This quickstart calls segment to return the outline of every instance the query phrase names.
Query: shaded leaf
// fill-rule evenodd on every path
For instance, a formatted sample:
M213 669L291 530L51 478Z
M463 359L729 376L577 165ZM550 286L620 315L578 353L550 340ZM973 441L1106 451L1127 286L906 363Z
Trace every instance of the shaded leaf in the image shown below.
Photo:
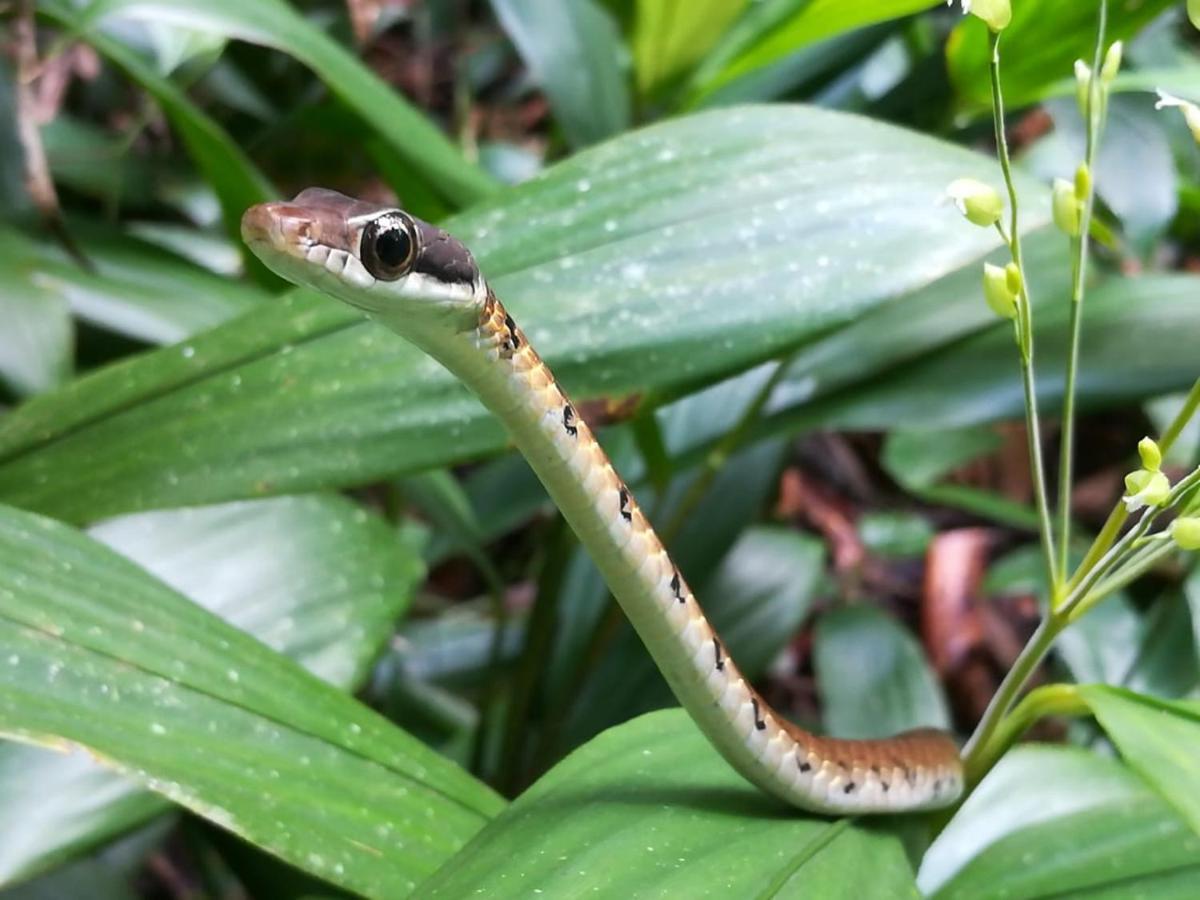
M1018 900L1064 895L1105 896L1189 897L1200 874L1200 842L1175 810L1118 762L1077 748L1029 745L1010 751L965 803L924 856L917 879L922 892L940 900L959 898L974 900Z
M556 119L572 147L585 146L628 129L630 118L630 98L621 61L624 50L615 24L606 11L591 0L492 0L492 6L499 20L520 52L534 80L546 94Z
M1167 701L1115 688L1091 685L1081 688L1082 694L1099 722L1131 768L1137 772L1186 818L1194 832L1200 835L1200 707L1194 704Z
M820 617L816 629L813 660L822 701L824 726L831 735L848 738L877 738L924 726L948 729L951 723L945 699L917 641L889 616L874 607L856 606L833 610Z
M115 12L149 21L175 23L197 31L210 31L223 36L275 48L292 56L312 70L332 92L373 127L387 141L393 151L424 176L438 192L462 205L494 191L495 184L477 168L469 164L436 126L346 50L281 0L256 0L251 4L240 0L94 0L71 22L91 27Z
M604 733L552 769L421 888L420 897L466 897L593 896L607 899L642 896L701 897L705 896L772 897L835 896L912 897L912 876L900 840L889 832L821 818L805 818L778 805L741 780L706 742L682 709L649 714Z

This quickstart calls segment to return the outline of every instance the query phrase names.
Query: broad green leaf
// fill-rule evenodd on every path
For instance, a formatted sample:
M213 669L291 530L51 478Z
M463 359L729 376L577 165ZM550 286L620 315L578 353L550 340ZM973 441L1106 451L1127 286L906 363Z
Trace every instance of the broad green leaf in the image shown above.
M818 620L814 645L814 666L822 699L824 728L832 735L848 738L876 738L923 726L949 729L950 719L945 698L915 639L889 616L874 607L856 606L829 611Z
M494 191L495 184L477 168L468 163L439 129L345 49L282 0L257 0L249 3L242 0L93 0L74 20L93 27L110 15L122 14L150 21L173 23L284 51L311 69L335 95L370 124L409 165L424 175L436 192L462 205Z
M390 635L392 622L403 613L422 570L414 549L399 542L392 528L341 497L286 497L212 507L153 512L111 520L91 528L90 535L135 562L173 588L337 686L350 691L360 684L379 648ZM18 796L0 804L0 882L23 877L66 854L97 843L170 807L163 799L98 766L81 752L64 755L14 744L0 745L0 790L17 789Z
M163 76L136 52L100 30L88 27L85 13L62 0L39 0L37 10L88 42L153 96L175 127L198 168L220 200L226 231L232 236L238 235L241 214L248 205L272 198L275 192L270 183L220 125L194 104L180 88Z
M1174 809L1117 761L1076 748L1029 745L1011 750L970 797L924 855L917 881L923 893L939 900L1009 900L1069 896L1158 897L1191 897L1200 874L1200 841Z
M1012 3L1012 22L1002 33L1001 48L1002 84L1006 106L1014 108L1035 102L1048 94L1053 86L1070 77L1075 59L1092 60L1097 26L1098 4L1073 0L1047 0L1031 2ZM946 49L949 72L963 110L979 114L991 109L989 65L991 59L987 26L979 19L969 15L952 31ZM1175 4L1173 0L1109 3L1106 41L1127 40L1162 12Z
M939 0L876 0L870 3L847 3L840 0L777 0L761 4L756 13L760 22L751 23L752 15L746 15L747 24L753 24L738 40L743 44L724 66L696 85L697 96L708 94L731 82L779 61L799 49L823 39L869 25L908 15L936 5Z
M719 38L728 25L748 6L749 0L637 0L633 39L633 53L639 90L644 94L651 92L678 76L699 59Z
M887 375L817 401L766 424L763 431L792 430L809 424L856 429L886 429L900 422L918 424L926 428L953 428L1023 416L1024 402L1010 324L1001 323ZM1200 304L1195 303L1200 277L1165 274L1113 279L1088 294L1077 388L1084 408L1116 405L1189 387L1198 373L1192 337L1200 327ZM1067 304L1048 307L1035 315L1038 359L1038 392L1044 413L1056 409L1061 400L1065 353L1068 343Z
M1196 833L1200 835L1200 707L1180 702L1171 702L1114 688L1094 685L1081 688L1082 694L1099 722L1131 768L1137 772L1182 814Z
M630 102L626 74L620 62L624 52L616 26L609 14L593 0L491 0L494 11L528 66L532 78L546 94L556 119L572 146L580 147L620 133L630 126Z
M918 512L881 511L864 513L857 521L857 530L865 548L871 553L884 558L899 559L923 557L935 533L934 527L924 515Z
M931 431L921 431L898 429L889 434L884 446L882 462L888 473L902 485L911 489L931 487L955 469L979 457L995 452L1003 444L1000 435L992 428L985 426L968 428Z
M0 733L53 747L84 747L104 764L312 873L361 893L402 895L480 827L502 804L488 789L364 707L170 589L118 554L56 522L9 509L0 514L0 657L7 673L0 685Z
M681 709L652 713L608 731L575 752L539 780L420 889L421 898L485 896L495 898L588 896L597 898L660 897L912 897L913 879L899 838L885 830L803 815L785 809L742 781L706 741Z
M271 295L250 285L219 277L139 240L102 233L94 228L80 228L78 234L94 270L84 270L56 246L33 241L14 230L0 228L0 264L6 272L19 273L20 280L11 285L17 291L23 285L42 294L46 308L68 307L78 318L132 338L155 343L172 343L241 314L270 299ZM1 303L7 291L0 293Z
M935 206L947 183L958 174L993 175L992 163L955 147L857 117L806 108L754 107L701 113L635 132L588 150L447 224L472 247L489 279L576 399L674 392L754 365L974 261L995 244L996 235L964 224L954 211ZM9 502L79 522L133 510L359 483L393 473L474 458L504 446L501 429L450 376L399 339L331 301L298 291L277 305L247 314L184 345L123 362L40 399L0 422L0 494ZM1044 192L1025 184L1031 227L1045 221ZM793 390L791 404L807 398Z

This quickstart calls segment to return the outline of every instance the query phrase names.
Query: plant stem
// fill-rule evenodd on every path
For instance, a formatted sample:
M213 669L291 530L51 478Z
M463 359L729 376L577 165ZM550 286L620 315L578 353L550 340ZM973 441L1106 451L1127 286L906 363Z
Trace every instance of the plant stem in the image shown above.
M1127 519L1128 513L1123 502L1118 501L1086 555L1067 586L1067 593L1071 592L1109 550ZM1157 442L1163 455L1168 452L1200 407L1200 378L1191 388L1180 410Z
M1009 245L1013 261L1022 274L1022 286L1019 299L1016 326L1021 359L1022 379L1025 397L1027 437L1036 507L1038 511L1040 536L1047 569L1048 581L1056 590L1059 583L1050 512L1048 507L1037 400L1033 350L1032 307L1023 265L1018 220L1018 199L1012 174L1012 167L1004 124L1004 107L1000 83L999 54L999 33L992 32L990 72L995 132L998 158L1005 180L1010 208Z
M1006 714L1065 624L1061 618L1049 614L1039 625L1005 677L989 704L963 752L968 791L984 776L999 754L995 752L996 734Z
M1003 754L1038 720L1050 715L1086 715L1090 710L1080 696L1078 686L1071 684L1052 684L1035 688L1018 703L1010 715L1004 717L985 746L976 758L974 769L969 768L967 775L969 782L974 784L991 769Z
M1073 263L1070 317L1070 336L1062 414L1062 429L1058 478L1058 570L1065 577L1067 571L1071 515L1071 492L1073 476L1076 384L1081 336L1082 314L1088 260L1089 242L1088 235L1094 208L1094 187L1090 179L1080 219L1079 233L1073 240ZM1086 137L1085 164L1090 176L1094 171L1094 163L1105 102L1105 89L1100 78L1107 17L1107 0L1101 0L1096 40L1086 106ZM1055 594L1059 593L1061 585L1055 584Z

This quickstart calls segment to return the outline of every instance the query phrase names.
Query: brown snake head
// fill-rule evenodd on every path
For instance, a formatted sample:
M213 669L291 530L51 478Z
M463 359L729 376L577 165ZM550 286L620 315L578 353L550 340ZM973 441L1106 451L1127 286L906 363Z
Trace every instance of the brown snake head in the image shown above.
M404 319L409 328L423 320L460 330L475 326L488 289L468 248L446 232L399 209L355 199L325 188L308 188L289 201L262 203L247 209L241 224L243 238L266 264L281 277L333 295L375 317Z

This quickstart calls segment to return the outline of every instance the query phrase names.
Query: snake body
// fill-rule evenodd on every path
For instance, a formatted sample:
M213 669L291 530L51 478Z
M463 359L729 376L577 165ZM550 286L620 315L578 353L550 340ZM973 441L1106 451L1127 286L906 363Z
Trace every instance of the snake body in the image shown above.
M488 286L465 247L446 233L399 210L358 201L327 190L311 188L287 203L259 204L246 212L241 230L249 246L274 271L293 282L319 289L360 309L429 353L474 391L503 424L594 561L675 694L711 743L741 775L764 791L802 809L826 813L883 813L935 808L951 804L963 790L963 771L956 743L941 731L922 729L879 740L841 740L817 736L794 725L771 708L740 673L669 554L588 426L507 310Z

